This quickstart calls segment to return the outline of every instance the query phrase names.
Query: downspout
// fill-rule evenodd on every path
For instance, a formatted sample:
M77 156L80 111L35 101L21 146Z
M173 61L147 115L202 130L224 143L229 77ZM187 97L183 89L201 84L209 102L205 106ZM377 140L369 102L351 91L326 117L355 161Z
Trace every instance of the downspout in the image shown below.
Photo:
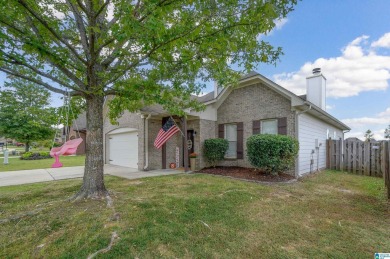
M296 112L295 119L295 132L296 138L299 142L299 115L303 114L307 112L312 109L312 105L309 103L305 102L305 104L309 104L309 107L305 110L298 112ZM295 162L295 176L298 177L299 175L299 153L298 156Z
M344 134L350 132L350 128L349 130L343 130L343 137L342 135L343 139L344 141L344 136L345 138Z
M144 122L144 155L145 159L144 170L147 170L149 162L148 155L148 120L150 119L151 115L150 113L145 119Z

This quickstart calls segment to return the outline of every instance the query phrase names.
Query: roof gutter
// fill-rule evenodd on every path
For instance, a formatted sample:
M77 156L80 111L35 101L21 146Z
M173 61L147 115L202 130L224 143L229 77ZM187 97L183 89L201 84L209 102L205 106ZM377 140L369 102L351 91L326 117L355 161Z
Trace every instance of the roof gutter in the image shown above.
M297 115L299 115L307 112L312 109L312 105L310 103L306 102L304 102L304 104L308 104L309 105L308 109L302 111L297 113Z

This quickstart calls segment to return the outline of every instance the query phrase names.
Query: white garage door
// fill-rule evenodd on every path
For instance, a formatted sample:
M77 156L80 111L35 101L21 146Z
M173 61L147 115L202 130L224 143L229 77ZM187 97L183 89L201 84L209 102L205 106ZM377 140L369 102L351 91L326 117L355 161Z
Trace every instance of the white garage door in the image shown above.
M127 167L138 168L138 132L129 132L114 134L109 134L109 163L115 165Z

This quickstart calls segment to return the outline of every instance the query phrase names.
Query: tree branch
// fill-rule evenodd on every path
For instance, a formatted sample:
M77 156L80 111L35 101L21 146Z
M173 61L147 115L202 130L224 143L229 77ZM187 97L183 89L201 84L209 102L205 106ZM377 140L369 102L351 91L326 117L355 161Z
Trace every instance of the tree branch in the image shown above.
M123 47L128 41L129 40L124 40L122 43L118 43L118 44L110 55L101 63L103 67L107 68L117 57L116 55Z
M10 68L5 68L7 67L0 66L0 71L4 72L4 73L12 75L29 81L40 85L53 92L61 94L66 94L66 91L56 88L40 80L20 74L20 73Z
M15 57L11 56L4 52L0 50L3 54L3 55L7 57L12 60L8 60L2 59L0 56L0 60L3 60L8 63L12 63L11 64L23 66L31 70L37 74L47 78L63 86L73 90L76 91L83 91L80 89L74 88L74 87L58 79L58 77L51 76L50 74L44 72L39 70L33 66L30 65L20 60L17 60Z
M63 60L52 53L48 50L50 48L47 48L45 52L49 55L46 56L46 61L50 63L53 66L57 68L63 73L67 76L77 85L81 88L86 88L84 83L74 75L71 71L55 62L53 61L58 60L59 60L63 63L65 63ZM27 15L26 14L26 18L32 28L33 32L35 33L39 40L44 41L41 36L39 31L34 25L31 18ZM0 21L2 23L3 23L9 27L12 28L18 32L23 35L27 35L27 32L22 31L14 26L1 20ZM36 48L36 46L31 44L32 40L30 38L29 40L25 40L24 43L31 46L31 47ZM78 68L73 67L76 69ZM73 59L72 56L71 59Z
M163 0L159 2L155 5L158 7L167 6L175 2L174 0L165 4L163 4L169 0ZM153 13L154 10L147 12L144 16L138 19L138 22L141 22L146 19L149 15ZM136 12L135 14L137 14Z
M107 68L115 59L116 57L116 53L119 52L128 41L129 40L125 40L124 42L118 44L118 46L113 50L112 54L107 57L102 63L102 66ZM166 6L171 4L175 2L175 1L168 2L168 0L162 0L156 4L157 7ZM147 12L145 15L137 20L139 22L141 22L154 12L154 10ZM135 16L136 17L138 11L135 11L140 8L140 1L138 1L135 8L133 13Z
M154 47L143 57L139 59L125 68L124 68L122 73L121 73L117 76L112 79L114 80L110 80L108 84L112 83L113 82L119 78L125 73L132 68L135 68L133 67L137 66L146 59L150 57L155 51L168 44L174 41L189 35L189 34L195 30L199 27L209 19L212 17L210 16L208 16L205 20L201 22L196 26L184 33L175 37L164 42L159 44L159 45ZM112 61L116 59L114 57L114 59Z
M101 13L104 9L104 8L108 7L107 6L110 2L110 0L106 0L102 6L100 8L95 15L95 18L97 18Z
M83 13L87 13L87 11L86 6L79 0L76 0L76 1L81 9L85 12Z
M99 47L96 52L99 54L102 50L102 49L115 41L115 38L112 38L108 40Z
M78 53L75 49L54 31L54 29L52 29L46 21L33 10L32 10L24 0L18 0L19 3L36 19L50 32L53 36L67 47L75 56L79 60L86 65L87 63Z
M110 95L117 95L118 93L118 91L113 89L109 89L105 91L104 90L104 94L105 96Z
M67 0L66 0L74 15L76 21L77 27L80 33L80 36L81 42L83 46L87 60L91 60L91 56L89 52L88 53L89 47L89 45L86 30L84 25L82 16L80 12L79 12L77 8L71 1Z
M44 45L44 41L45 42L41 35L41 34L36 26L35 26L31 17L25 14L27 21L31 27L33 32L37 38L41 40L40 44ZM51 52L47 50L45 51L50 54L54 59L58 59L62 61L64 64L64 61L60 58L56 56ZM30 47L34 47L35 46L31 45L31 41L34 39L29 38L28 39L23 42L23 43L32 46ZM77 58L73 57L75 56L70 55L69 58L73 60L75 63L79 63ZM76 67L70 62L66 63L72 67L72 68L77 70L80 71L80 69ZM27 32L23 32L19 30L19 33L22 33L23 35L27 35ZM60 47L62 46L57 42L59 41L53 41ZM5 22L1 21L0 22L4 23ZM8 25L6 26L10 26L12 25ZM50 48L45 48L48 49Z
M82 89L85 88L85 84L80 80L70 71L64 67L54 62L54 60L58 60L63 63L65 63L62 59L56 56L48 50L45 51L46 55L46 61L58 69L67 76L77 85ZM22 31L19 29L0 20L1 23L5 24L23 35L26 35L27 33ZM31 44L31 40L30 39L26 39L21 43L23 43L30 46L31 47L35 48L36 46ZM2 34L5 36L7 35Z

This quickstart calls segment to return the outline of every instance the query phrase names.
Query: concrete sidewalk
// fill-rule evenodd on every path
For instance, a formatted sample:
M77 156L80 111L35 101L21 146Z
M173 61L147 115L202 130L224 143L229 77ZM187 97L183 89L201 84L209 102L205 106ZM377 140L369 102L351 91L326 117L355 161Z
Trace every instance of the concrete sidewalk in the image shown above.
M84 170L84 166L73 167L51 168L46 169L24 170L18 171L0 172L0 186L7 186L24 184L59 180L68 179L79 178L83 177ZM157 176L179 174L184 172L177 170L164 169L162 170L140 171L137 169L117 166L109 165L105 165L104 170L106 175L111 175L120 177L128 179L136 179L140 178Z

